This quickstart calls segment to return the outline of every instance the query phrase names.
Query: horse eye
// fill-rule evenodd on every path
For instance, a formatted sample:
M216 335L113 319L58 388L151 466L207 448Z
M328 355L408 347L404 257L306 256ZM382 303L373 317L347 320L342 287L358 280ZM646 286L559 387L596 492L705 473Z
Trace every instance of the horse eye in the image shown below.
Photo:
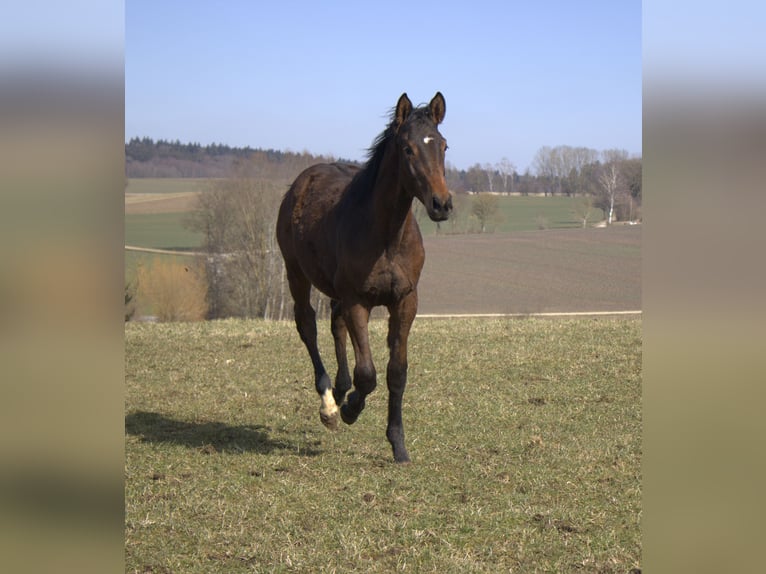
M410 156L414 153L411 147L410 146L406 146L404 149L406 155Z

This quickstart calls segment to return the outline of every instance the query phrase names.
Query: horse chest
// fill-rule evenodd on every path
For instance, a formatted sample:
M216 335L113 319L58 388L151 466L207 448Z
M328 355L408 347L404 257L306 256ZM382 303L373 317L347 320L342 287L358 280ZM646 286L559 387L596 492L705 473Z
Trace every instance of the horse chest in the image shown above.
M369 234L370 229L375 223L357 218L347 232L338 240L336 253L337 271L335 275L335 287L341 297L345 294L365 301L372 306L381 305L388 305L401 299L416 289L424 261L424 251L419 231L413 220L407 218L397 232L389 235L385 233Z
M401 299L416 288L418 274L413 274L402 261L383 257L378 260L364 283L362 291L367 294L373 303L384 304Z

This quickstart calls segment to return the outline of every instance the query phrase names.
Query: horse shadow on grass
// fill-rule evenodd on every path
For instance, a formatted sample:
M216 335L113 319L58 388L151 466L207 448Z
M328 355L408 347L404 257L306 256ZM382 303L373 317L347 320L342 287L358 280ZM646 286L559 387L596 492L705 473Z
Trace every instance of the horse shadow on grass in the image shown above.
M141 442L174 444L196 449L211 454L215 452L237 454L248 452L267 454L277 451L288 451L305 456L315 456L321 453L317 448L321 441L303 441L299 444L289 440L271 438L270 434L271 428L260 425L242 425L234 426L219 422L192 422L176 420L159 413L139 411L127 415L125 421L126 433L140 438Z

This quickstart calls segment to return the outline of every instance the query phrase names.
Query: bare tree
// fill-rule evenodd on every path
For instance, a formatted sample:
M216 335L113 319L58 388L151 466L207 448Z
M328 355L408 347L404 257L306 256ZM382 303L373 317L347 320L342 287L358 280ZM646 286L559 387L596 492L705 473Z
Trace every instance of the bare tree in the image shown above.
M477 193L485 190L484 182L487 180L485 172L480 164L476 163L468 169L465 176L465 180L468 190L473 193Z
M642 161L640 157L625 160L621 162L620 169L624 182L627 194L627 202L625 218L631 222L640 217L640 209L642 198Z
M279 299L284 297L281 263L275 244L274 229L278 205L282 190L280 186L268 184L243 172L232 178L212 181L208 190L200 194L198 209L186 223L189 228L203 233L204 239L203 247L207 254L208 293L211 317L241 316L246 317L272 317L284 305Z
M535 156L533 163L537 176L547 182L545 193L575 195L585 192L581 177L583 168L597 160L598 151L584 147L574 147L563 145L554 147L544 146L539 149Z
M562 171L560 175L566 182L566 194L574 196L587 194L587 183L584 177L583 171L588 165L597 161L600 153L596 150L585 147L580 147L560 146L561 164Z
M493 182L494 178L494 167L491 163L487 163L482 167L485 173L488 181L488 190L490 193L494 193L494 186Z
M507 157L503 157L496 166L497 170L500 174L503 184L503 192L510 195L513 191L513 174L515 171L515 166ZM511 189L508 191L508 185L509 175L510 177Z
M607 224L611 225L613 221L614 217L615 204L619 195L625 191L625 188L621 171L621 167L628 158L628 154L626 150L618 149L609 149L601 152L602 157L604 164L598 176L598 181L603 195L602 206L607 212Z
M544 189L544 194L553 193L553 189L549 186L555 181L556 174L556 170L554 154L552 148L548 146L542 146L536 153L533 160L533 165L539 179L540 178L545 182Z
M607 224L612 225L615 202L619 189L619 171L616 162L612 162L604 166L600 174L598 179L608 206Z
M612 148L601 151L601 159L604 164L613 163L619 163L628 159L629 155L627 151L623 149Z

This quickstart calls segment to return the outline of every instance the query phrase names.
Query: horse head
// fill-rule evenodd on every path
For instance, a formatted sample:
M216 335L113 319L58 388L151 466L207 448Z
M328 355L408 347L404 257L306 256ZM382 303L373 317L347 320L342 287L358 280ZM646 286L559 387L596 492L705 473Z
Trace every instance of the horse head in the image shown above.
M395 142L401 181L405 190L424 204L430 218L436 222L447 220L453 208L452 198L447 186L445 176L445 154L447 147L446 141L437 128L445 116L446 106L443 95L438 91L428 106L414 109L406 93L402 94L395 109L394 126L396 131Z

